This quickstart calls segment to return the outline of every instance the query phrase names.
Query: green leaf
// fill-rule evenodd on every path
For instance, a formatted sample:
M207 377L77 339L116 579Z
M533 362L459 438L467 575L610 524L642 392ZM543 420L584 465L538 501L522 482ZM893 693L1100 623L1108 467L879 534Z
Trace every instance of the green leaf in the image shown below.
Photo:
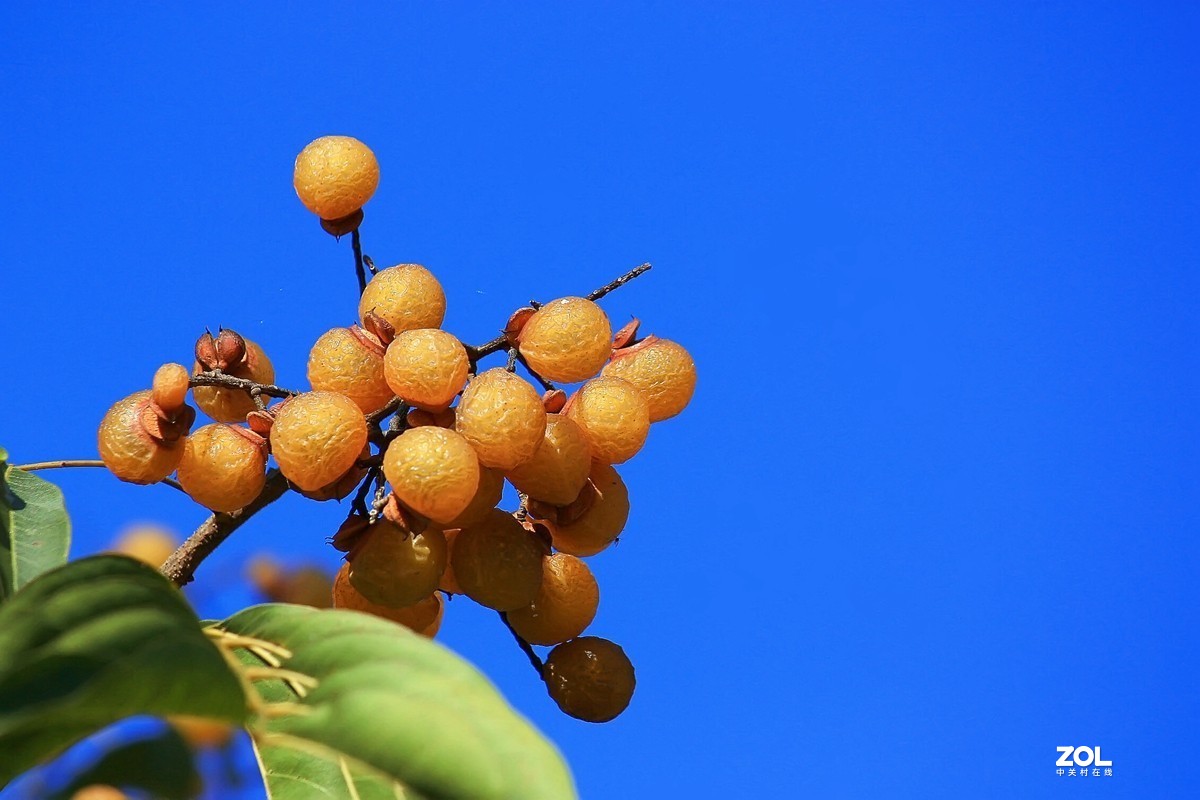
M474 799L566 800L576 797L571 777L557 750L512 709L477 670L445 648L390 622L355 612L267 604L245 610L218 625L226 631L286 648L280 666L301 676L289 685L264 673L253 683L267 711L249 725L272 799L281 800L310 797L425 800ZM242 650L243 660L262 669L270 661Z
M36 476L7 465L8 453L0 447L0 600L9 597L38 575L66 563L71 534L70 522L66 512L61 491L54 485Z
M123 556L97 556L77 561L40 576L0 607L0 767L0 788L21 772L49 758L73 742L120 719L137 714L167 715L180 714L244 723L246 700L239 677L216 645L208 637L181 593L155 569Z
M191 752L183 738L172 728L168 727L160 733L152 737L123 744L108 751L93 765L75 777L67 787L51 796L48 800L66 800L83 787L97 784L139 789L160 800L186 800L197 796L202 788L200 777L196 770Z

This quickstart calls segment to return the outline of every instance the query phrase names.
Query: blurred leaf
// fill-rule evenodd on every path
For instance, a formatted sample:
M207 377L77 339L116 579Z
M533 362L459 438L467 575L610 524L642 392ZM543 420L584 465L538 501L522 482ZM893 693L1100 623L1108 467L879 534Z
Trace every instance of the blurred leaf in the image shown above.
M66 563L71 534L70 522L66 512L61 491L54 485L36 476L7 465L7 451L0 447L0 601L9 597L27 583L42 573Z
M97 556L68 564L36 578L0 608L0 786L79 739L118 720L137 714L184 714L241 724L245 717L245 698L240 681L218 648L209 640L182 594L156 570L123 556Z
M219 624L226 631L280 645L292 653L281 666L316 681L312 689L272 679L253 683L270 712L249 725L261 758L266 784L275 800L314 797L345 798L403 797L409 800L491 799L564 800L576 797L570 774L555 748L511 708L476 669L443 647L393 623L356 612L266 604L246 610ZM243 662L260 667L266 662L242 649ZM279 703L295 704L292 713L287 712Z
M202 787L189 747L177 731L168 726L161 734L118 746L109 751L92 766L75 777L65 789L50 796L49 800L67 800L73 793L86 786L97 784L138 789L162 800L187 800L198 795Z

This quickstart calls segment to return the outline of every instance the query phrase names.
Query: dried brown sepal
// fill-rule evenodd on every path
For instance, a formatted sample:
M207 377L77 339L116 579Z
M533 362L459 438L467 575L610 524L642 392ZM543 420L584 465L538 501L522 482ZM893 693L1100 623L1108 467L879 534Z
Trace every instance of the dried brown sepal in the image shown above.
M429 527L429 520L417 514L400 502L393 492L388 496L382 510L382 517L396 525L404 531L411 534L421 534Z
M224 371L242 363L246 356L246 343L242 336L232 330L221 328L215 340L215 346L217 357L217 367Z
M549 414L555 414L560 412L564 408L567 397L566 392L560 389L553 389L545 392L542 398L545 411Z
M184 405L173 414L167 414L163 409L153 402L148 402L139 410L138 421L140 426L149 437L161 443L170 443L175 442L187 435L196 415L195 410L189 406Z
M530 499L527 504L527 517L536 522L556 523L562 525L568 525L577 521L592 508L600 498L600 493L590 479L573 502L564 506L556 506L534 499Z
M268 439L263 435L253 429L236 425L228 426L235 432L259 448L265 458L269 451L269 446ZM254 414L263 412L251 412Z
M152 384L152 402L171 415L179 411L185 403L187 393L189 389L189 374L187 368L180 364L174 363L162 364L155 373Z
M366 331L374 335L382 345L384 349L395 339L395 331L394 327L374 311L370 311L364 316L363 325ZM354 328L358 328L357 324Z
M537 310L528 306L517 309L510 317L503 330L503 333L508 341L515 346L519 343L520 333L529 319Z
M263 438L268 438L275 418L273 409L266 409L253 411L248 414L246 420L248 425L251 430Z
M332 220L321 219L320 224L323 230L338 239L342 236L352 232L360 226L364 217L363 211L361 208L346 216Z
M331 543L334 548L342 552L349 553L354 549L355 544L369 528L370 524L369 519L356 513L350 515L342 524L332 538Z
M217 369L218 359L214 336L207 329L204 334L199 337L196 343L194 353L196 361L199 362L206 371L211 371Z
M613 342L613 347L614 351L627 347L636 342L636 338L640 322L638 318L633 318L630 322L617 331L614 335Z
M552 551L552 531L555 523L539 520L535 520L527 517L523 520L521 520L522 526L539 538L544 546L548 556Z
M373 332L354 324L348 328L349 331L353 338L365 348L382 358L386 351L386 343L381 343L381 339ZM369 312L370 315L375 312Z
M452 407L435 412L431 412L421 409L411 409L406 416L406 421L409 428L428 426L434 426L449 429L454 428L456 413Z
M359 454L358 462L340 477L325 486L315 490L309 491L296 489L300 494L306 498L321 502L332 500L341 500L350 494L361 482L365 478L368 468L363 462L370 458L370 447L367 443Z

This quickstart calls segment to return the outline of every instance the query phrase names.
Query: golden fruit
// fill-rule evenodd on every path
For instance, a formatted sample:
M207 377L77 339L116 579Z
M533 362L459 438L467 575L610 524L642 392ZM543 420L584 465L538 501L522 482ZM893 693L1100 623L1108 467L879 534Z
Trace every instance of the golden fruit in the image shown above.
M642 391L647 400L650 422L656 422L675 416L686 407L693 395L697 378L696 365L687 350L673 341L651 336L633 346L617 350L602 371L603 376L621 378L628 381Z
M461 528L474 523L482 519L501 502L504 486L504 476L500 471L481 466L478 486L474 495L466 508L451 520L442 524L448 528Z
M367 313L373 311L392 326L396 334L408 330L440 327L445 314L446 302L444 291L438 281L429 270L418 264L401 264L379 271L369 282L360 299L359 308L360 320L365 320Z
M502 368L494 368L480 374L470 380L457 407L455 429L471 443L483 465L510 471L531 459L542 442L546 424L546 414L540 396L530 384Z
M390 391L410 404L429 411L439 411L449 406L466 382L469 364L466 350L457 338L439 329L427 328L400 332L387 349L384 361L384 376Z
M519 350L531 369L549 380L575 383L596 376L611 354L612 331L608 318L595 302L579 297L565 297L541 306L524 324L519 333Z
M506 476L517 489L531 498L558 506L567 505L576 498L587 480L591 465L591 457L588 443L579 427L571 418L549 413L543 440L531 459L507 472Z
M270 434L271 449L280 470L289 481L305 491L316 491L338 479L354 466L367 441L368 429L363 414L355 403L343 395L331 392L314 391L292 397L279 406Z
M363 612L395 622L430 638L435 636L440 626L444 607L444 600L441 594L436 592L408 606L395 608L371 602L354 587L350 579L350 564L344 564L337 574L332 591L333 607Z
M178 480L185 490L194 500L212 511L228 513L242 508L258 497L265 483L266 461L265 442L256 434L246 429L225 424L217 423L202 427L192 433L185 441L184 454L178 466Z
M628 518L630 508L627 488L613 467L599 462L593 462L589 480L595 493L593 504L577 519L565 524L550 525L554 549L580 557L593 556L608 547L623 530Z
M382 518L371 526L349 555L349 579L354 588L371 602L395 608L412 605L436 591L447 561L447 549L445 537L440 530L430 528L421 533L411 533Z
M394 396L384 377L384 349L376 335L356 326L331 329L321 336L310 351L307 368L308 379L314 390L336 392L347 396L367 415L383 408Z
M189 373L184 365L173 363L169 363L161 366L154 375L152 386L152 401L169 414L173 413L184 405L189 387Z
M475 496L480 482L480 465L474 451L465 439L453 431L431 425L407 430L390 443L384 456L383 469L396 497L415 512L436 522L447 523L466 510Z
M101 458L112 473L122 480L139 484L150 484L160 481L176 469L184 453L183 439L167 442L153 438L142 424L141 419L151 402L152 392L148 390L135 393L119 401L108 410L99 426L98 443Z
M542 561L546 550L541 540L515 520L512 515L498 509L493 511L481 522L461 530L455 538L451 557L455 578L464 593L482 605L501 611L509 611L526 606L534 600L542 579Z
M606 639L589 636L571 640L554 648L545 662L544 674L549 694L563 712L575 718L591 722L606 722L616 717L628 707L636 685L633 666L621 647Z
M585 563L576 557L562 553L557 553L542 560L543 576L537 596L529 606L508 612L508 621L516 632L529 643L540 645L554 645L579 636L594 619L599 604L599 590L596 580Z
M645 443L650 425L648 402L642 392L632 384L620 378L600 377L585 383L573 397L568 400L564 413L579 425L589 445L593 458L609 464L623 463L637 453Z
M346 217L362 207L373 195L379 183L379 165L373 152L359 140L346 136L324 136L313 141L303 149L296 159L294 171L294 188L301 202L311 211L323 219L334 220Z
M236 423L245 421L247 414L258 409L249 393L240 389L215 386L198 386L193 389L193 398L202 411L217 422ZM271 384L275 379L275 373L271 362L258 344L245 338L245 355L241 361L231 365L226 371L229 375L263 384ZM205 368L197 361L193 368L193 374L200 374Z

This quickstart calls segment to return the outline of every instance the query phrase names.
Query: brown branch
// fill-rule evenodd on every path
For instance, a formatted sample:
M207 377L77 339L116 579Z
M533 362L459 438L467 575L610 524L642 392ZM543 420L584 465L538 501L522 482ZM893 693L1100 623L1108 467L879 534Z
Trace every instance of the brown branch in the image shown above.
M544 666L543 662L533 649L529 642L518 634L509 621L506 612L498 612L500 617L535 670L543 681L545 680L544 670Z
M40 462L13 466L14 468L29 472L52 469L84 467L97 467L102 468L106 467L103 461L98 459L75 459L73 460L64 460ZM182 486L176 480L169 478L164 478L158 482L181 491L185 491Z
M301 393L270 384L261 384L251 380L240 378L220 372L203 372L192 376L189 380L189 387L206 386L215 386L243 390L253 397L255 393L262 394L278 398L287 398Z
M648 271L653 267L650 263L644 263L611 282L595 290L586 296L586 299L594 301L598 300L618 288L629 282Z
M239 527L260 510L281 497L288 489L288 482L276 468L269 472L263 489L255 500L242 509L231 513L216 513L209 517L167 560L161 568L161 572L181 588L191 581L198 566L208 556Z
M362 252L359 229L356 227L351 234L351 243L355 261L356 276L358 281L360 296L365 292L367 281L364 263L364 257Z

